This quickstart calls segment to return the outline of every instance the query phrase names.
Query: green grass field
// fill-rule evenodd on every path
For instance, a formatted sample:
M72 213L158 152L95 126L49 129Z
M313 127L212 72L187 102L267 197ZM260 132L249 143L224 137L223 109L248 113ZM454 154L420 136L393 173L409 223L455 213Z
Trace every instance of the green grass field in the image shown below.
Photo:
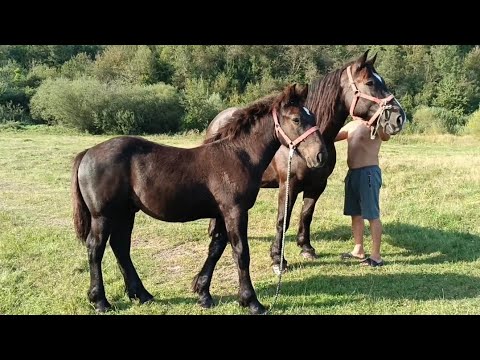
M381 207L384 230L382 249L385 265L381 268L363 268L356 262L340 261L339 254L352 249L349 217L343 216L343 179L347 170L345 144L338 143L338 163L326 189L317 204L312 227L312 243L321 258L310 262L301 258L295 240L301 201L297 201L287 236L286 256L291 270L284 275L280 297L273 314L480 314L480 227L479 222L480 188L480 140L468 137L399 135L383 145L381 156L384 183L381 193ZM108 138L104 136L90 136L36 127L25 131L7 130L0 131L0 314L96 314L85 296L90 282L86 250L75 238L71 217L70 182L72 160L75 154ZM212 282L211 292L218 306L209 310L200 309L189 285L205 259L209 242L206 219L183 224L159 222L139 212L133 234L132 257L145 286L155 297L155 303L143 305L130 301L124 292L123 279L112 252L108 246L103 262L106 296L116 309L109 314L248 314L237 302L238 277L229 246L218 264ZM277 280L270 267L269 247L274 236L277 196L277 189L262 189L249 217L249 235L252 280L260 301L267 306L273 302ZM201 135L173 136L149 136L151 140L175 146L191 147L201 143ZM371 243L367 226L365 241L368 252Z

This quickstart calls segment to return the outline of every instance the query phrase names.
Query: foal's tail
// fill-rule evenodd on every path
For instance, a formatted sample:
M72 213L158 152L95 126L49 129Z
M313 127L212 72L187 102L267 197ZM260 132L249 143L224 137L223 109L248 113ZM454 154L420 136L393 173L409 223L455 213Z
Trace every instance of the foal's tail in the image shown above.
M72 180L71 187L73 206L73 215L74 225L77 237L83 242L85 243L91 227L91 215L89 210L83 198L79 188L78 181L78 170L80 163L88 149L86 149L77 155L74 160L72 175Z

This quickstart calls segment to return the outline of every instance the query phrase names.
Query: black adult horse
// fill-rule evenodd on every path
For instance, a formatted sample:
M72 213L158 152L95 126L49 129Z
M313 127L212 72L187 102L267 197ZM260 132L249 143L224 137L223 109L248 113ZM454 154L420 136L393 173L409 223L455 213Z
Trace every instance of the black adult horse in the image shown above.
M229 239L231 244L239 275L239 290L240 304L255 314L265 312L265 308L258 300L250 278L249 267L250 258L247 236L248 210L253 206L259 191L262 175L281 144L286 144L292 139L298 139L297 149L309 168L314 168L322 165L325 148L314 118L304 106L309 88L299 89L293 84L285 88L282 93L268 97L235 113L231 122L218 131L217 140L213 139L207 144L191 149L185 149L157 144L138 137L124 136L111 139L79 153L74 160L72 183L75 227L78 237L87 244L91 280L88 297L98 311L104 311L111 307L105 296L101 267L101 263L108 238L124 278L126 289L130 298L138 298L143 303L153 299L152 295L145 289L135 269L130 256L131 235L136 212L140 210L157 219L170 222L185 222L203 218L216 218L217 236L210 247L207 262L193 282L194 291L199 294L199 303L206 308L214 305L209 290L213 269L210 264L218 261Z
M383 126L385 132L391 135L397 134L402 128L406 119L405 114L399 103L387 89L384 81L375 70L374 65L377 55L367 61L368 49L359 59L327 74L323 78L315 80L311 85L305 106L314 112L328 151L328 158L325 166L320 168L308 168L303 160L297 156L293 158L289 190L289 201L287 213L287 229L290 219L291 211L299 193L303 191L303 205L297 237L297 244L301 249L301 254L308 258L316 258L315 249L311 246L310 237L310 227L316 202L327 186L327 180L336 165L336 152L334 144L334 140L349 114L353 117L368 120L372 128L372 136L379 126ZM281 254L281 244L283 225L285 213L284 207L286 190L288 148L281 146L263 175L261 187L266 188L280 188L278 200L278 213L276 227L277 233L271 248L271 255L274 271L278 274ZM234 109L230 108L223 111L212 121L207 130L206 138L213 136L219 127L229 122ZM215 220L211 221L210 228L210 235L215 236L212 232ZM287 263L284 258L283 269L287 268Z

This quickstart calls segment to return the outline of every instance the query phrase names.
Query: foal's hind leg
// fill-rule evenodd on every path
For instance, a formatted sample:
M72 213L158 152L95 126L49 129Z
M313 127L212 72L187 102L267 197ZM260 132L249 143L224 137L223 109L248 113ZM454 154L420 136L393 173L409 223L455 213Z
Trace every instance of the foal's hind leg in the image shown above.
M270 255L272 260L272 264L273 270L278 275L280 271L280 262L282 245L283 229L284 217L287 216L286 231L289 227L289 225L293 206L295 202L298 195L298 190L296 190L296 186L295 182L291 180L289 188L290 188L289 195L289 202L287 210L287 214L285 214L285 206L286 186L285 182L280 183L279 189L278 204L278 210L276 228L276 236L271 246L271 250ZM287 261L283 257L283 269L285 270L287 267Z
M210 223L209 232L212 238L209 247L208 256L202 268L193 280L192 287L194 292L199 294L199 304L205 308L209 308L215 305L209 291L214 269L217 263L224 251L228 240L224 222L222 218L218 218L216 219L212 219Z
M132 212L121 217L117 217L115 222L112 226L112 232L110 240L110 245L117 259L118 264L124 278L126 290L130 299L138 298L142 304L153 299L153 297L144 287L138 275L130 257L131 237L135 217L135 213Z
M110 234L110 227L109 220L105 217L92 217L91 222L91 228L86 241L90 271L90 287L88 293L89 301L95 304L95 309L99 312L104 312L110 308L111 306L107 300L105 294L101 265L107 241Z
M325 189L327 183L326 181L321 184L315 189L305 189L303 197L303 204L302 211L300 217L299 228L297 236L297 245L302 248L301 255L308 259L314 259L318 258L314 248L311 246L310 239L310 228L316 203L319 197Z

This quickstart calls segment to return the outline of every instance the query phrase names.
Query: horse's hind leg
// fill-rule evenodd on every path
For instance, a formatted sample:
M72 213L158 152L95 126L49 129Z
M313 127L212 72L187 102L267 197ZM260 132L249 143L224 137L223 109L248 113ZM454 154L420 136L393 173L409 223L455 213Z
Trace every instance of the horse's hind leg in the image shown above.
M153 297L144 287L140 279L132 262L130 254L131 240L131 236L135 217L135 213L131 212L115 219L115 222L112 227L112 232L110 240L110 245L116 257L120 269L124 278L126 290L130 299L138 298L142 304L153 299Z
M205 308L209 308L215 305L209 291L214 269L217 263L224 251L228 240L224 222L222 218L211 219L209 230L209 234L212 238L209 247L208 256L202 268L193 280L192 285L193 291L199 294L199 304Z
M271 255L273 271L277 274L280 272L281 251L282 245L283 229L284 217L287 216L286 231L289 227L292 210L299 192L296 188L294 181L290 181L289 198L289 203L287 209L287 214L285 214L285 205L286 187L286 183L284 182L281 183L279 188L278 205L278 210L276 228L276 236L271 246L270 257ZM283 269L285 270L287 267L287 261L283 257Z
M110 225L109 220L105 217L92 217L91 222L91 228L86 241L90 271L90 287L88 293L89 301L95 304L95 309L100 312L104 312L111 307L105 296L105 291L103 281L101 265L107 241L110 234Z
M299 228L297 236L297 245L302 248L301 255L308 259L313 259L318 258L314 248L311 246L310 237L310 228L316 203L319 197L325 189L327 183L326 181L315 189L309 189L304 191L303 200L303 205L300 217Z

